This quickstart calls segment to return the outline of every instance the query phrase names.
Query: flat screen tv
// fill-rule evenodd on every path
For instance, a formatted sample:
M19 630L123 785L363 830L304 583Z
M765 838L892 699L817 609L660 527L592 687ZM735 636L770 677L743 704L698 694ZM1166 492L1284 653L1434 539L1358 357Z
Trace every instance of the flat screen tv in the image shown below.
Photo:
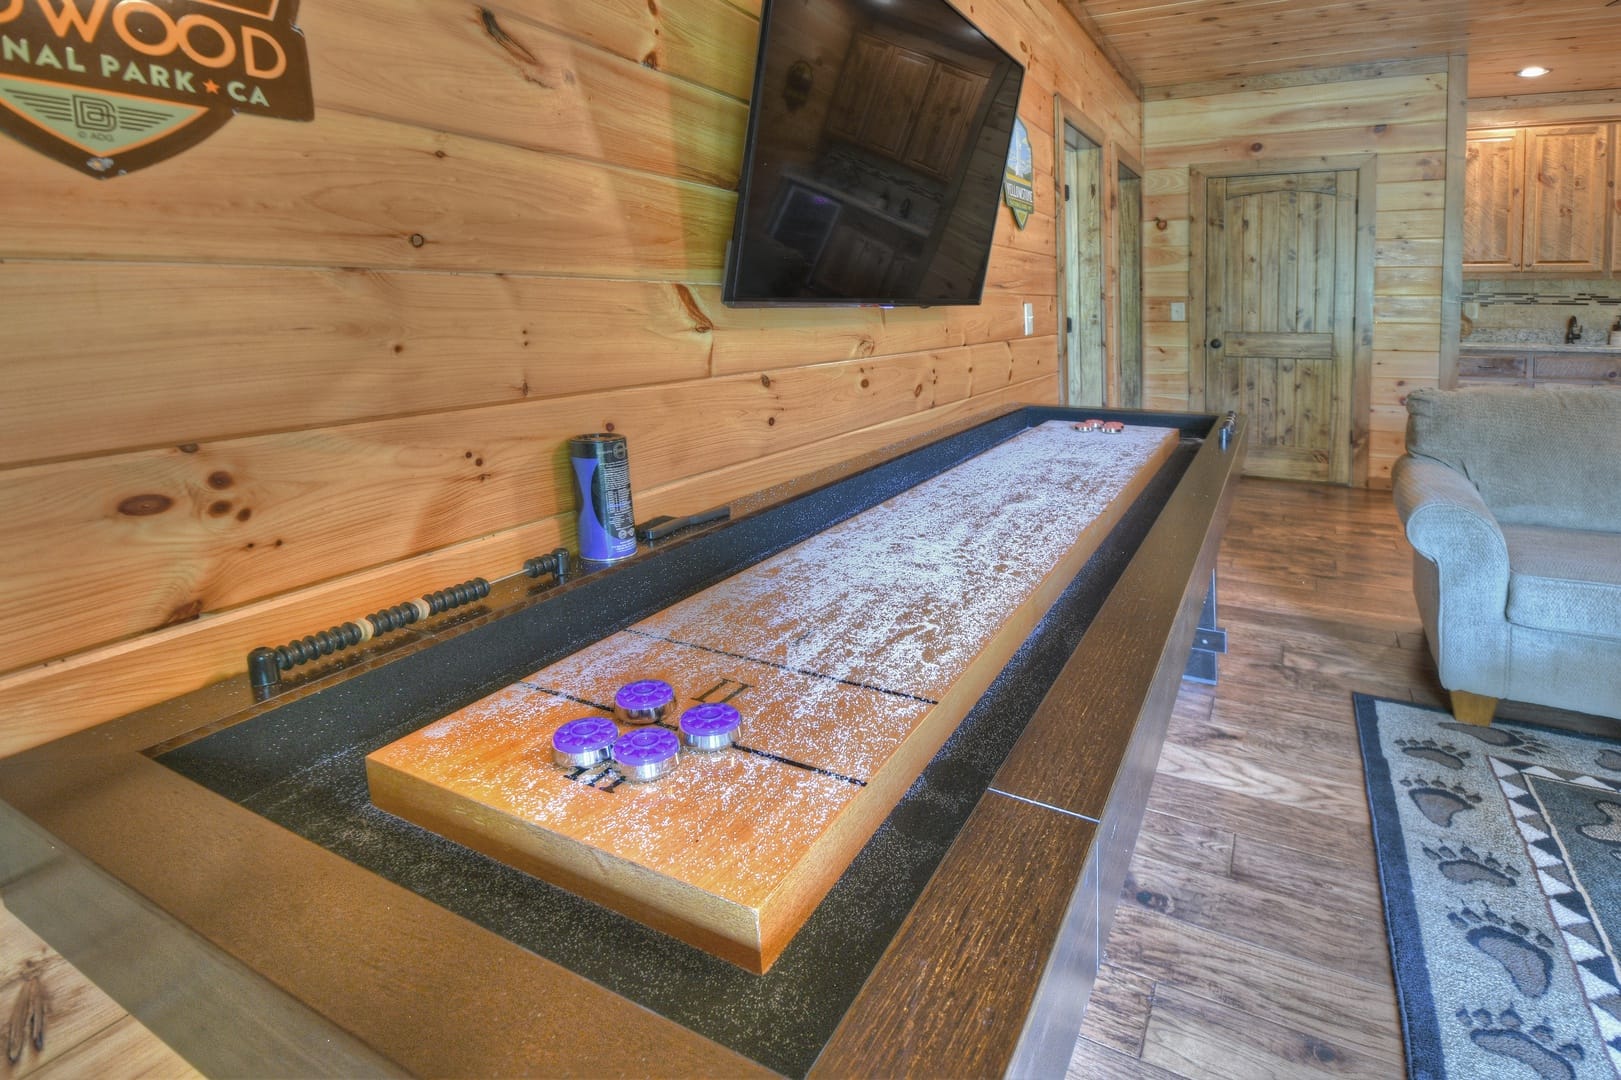
M981 299L1024 69L945 0L766 0L733 236L727 255L722 300L734 306L977 304Z

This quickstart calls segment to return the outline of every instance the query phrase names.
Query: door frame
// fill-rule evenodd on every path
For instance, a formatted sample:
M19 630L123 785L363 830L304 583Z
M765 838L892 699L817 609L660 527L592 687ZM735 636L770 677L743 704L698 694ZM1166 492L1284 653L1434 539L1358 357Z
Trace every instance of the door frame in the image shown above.
M1073 315L1068 302L1070 289L1066 243L1070 211L1063 195L1065 177L1065 125L1072 127L1099 149L1099 238L1103 289L1100 328L1103 337L1104 397L1106 405L1114 404L1117 391L1116 353L1109 316L1116 292L1114 279L1119 270L1108 241L1114 227L1114 205L1116 185L1109 175L1118 153L1114 142L1101 127L1060 94L1054 94L1054 200L1056 208L1058 362L1061 402L1070 404L1069 367L1070 334L1066 329L1066 319Z
M1351 441L1351 487L1368 486L1375 270L1377 155L1361 154L1200 164L1189 167L1190 234L1189 239L1189 363L1188 372L1190 408L1205 410L1207 352L1205 328L1206 294L1206 179L1294 173L1357 171L1356 250L1354 268L1353 342L1350 414L1347 430Z
M1121 186L1120 170L1124 167L1134 173L1138 183L1138 220L1137 251L1139 316L1137 330L1139 350L1139 408L1147 397L1146 378L1147 345L1146 336L1145 256L1147 245L1143 227L1147 220L1144 209L1147 197L1146 171L1139 159L1115 146L1108 209L1107 247L1110 252L1106 342L1109 359L1108 377L1108 402L1115 407L1123 407L1124 361L1120 347L1124 334L1120 324L1122 286L1120 279L1121 216L1120 212Z

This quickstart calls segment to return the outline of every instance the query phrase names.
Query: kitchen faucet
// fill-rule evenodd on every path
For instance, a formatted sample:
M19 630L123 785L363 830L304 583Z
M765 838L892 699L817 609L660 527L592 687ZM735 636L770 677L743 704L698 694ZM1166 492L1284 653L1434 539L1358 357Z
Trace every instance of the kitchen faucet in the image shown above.
M1564 342L1566 344L1571 344L1580 340L1582 336L1582 329L1578 321L1577 317L1573 315L1568 319Z

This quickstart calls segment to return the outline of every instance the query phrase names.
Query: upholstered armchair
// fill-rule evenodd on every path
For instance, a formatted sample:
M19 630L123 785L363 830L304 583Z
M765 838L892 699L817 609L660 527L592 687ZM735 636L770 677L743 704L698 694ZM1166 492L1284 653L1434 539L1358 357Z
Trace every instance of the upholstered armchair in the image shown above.
M1407 454L1395 464L1395 504L1414 552L1414 588L1430 649L1458 720L1489 724L1501 698L1621 719L1621 387L1418 390L1408 396Z

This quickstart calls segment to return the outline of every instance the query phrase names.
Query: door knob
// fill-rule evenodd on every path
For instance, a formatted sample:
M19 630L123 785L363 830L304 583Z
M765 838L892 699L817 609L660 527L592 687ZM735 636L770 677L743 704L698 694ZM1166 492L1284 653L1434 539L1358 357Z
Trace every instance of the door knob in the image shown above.
M1209 343L1209 348L1214 349L1222 349L1222 341L1218 338L1212 338Z

